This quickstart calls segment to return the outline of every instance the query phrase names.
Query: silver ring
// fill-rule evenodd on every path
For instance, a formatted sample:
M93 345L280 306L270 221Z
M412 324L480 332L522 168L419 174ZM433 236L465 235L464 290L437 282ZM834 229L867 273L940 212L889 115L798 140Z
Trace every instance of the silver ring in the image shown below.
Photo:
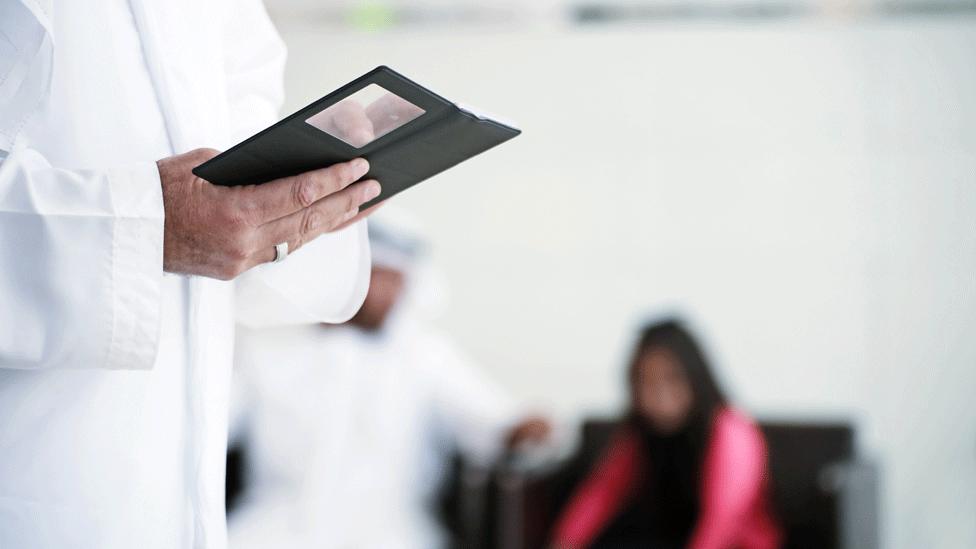
M288 242L282 242L274 246L275 252L275 257L272 263L279 263L283 261L287 258L288 254Z

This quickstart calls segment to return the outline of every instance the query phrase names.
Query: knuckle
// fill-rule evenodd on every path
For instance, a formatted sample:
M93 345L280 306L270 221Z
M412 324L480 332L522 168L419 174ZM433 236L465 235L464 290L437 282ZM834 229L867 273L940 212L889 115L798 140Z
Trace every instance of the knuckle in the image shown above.
M351 192L342 198L336 210L329 220L328 227L328 231L335 231L355 214L358 204Z
M235 266L229 264L220 268L217 273L217 279L224 281L229 281L234 279L239 274Z
M242 274L248 269L248 265L246 261L242 259L234 262L230 265L230 269L232 277L230 278L236 278Z
M249 226L248 217L242 210L231 210L226 213L224 217L224 221L231 230L238 231L246 228Z
M260 204L252 197L243 197L237 201L230 218L236 227L251 226L255 220L258 219L261 208Z
M351 162L347 162L342 165L342 178L344 182L352 182L356 180L357 176L356 170ZM364 132L367 130L363 130Z
M335 176L337 180L340 184L350 181L352 175L352 171L351 166L347 163L343 163L335 166Z
M326 173L328 174L328 187L330 194L337 192L345 186L349 181L350 172L346 164L336 164L329 168Z
M200 148L190 151L187 153L192 160L197 161L201 163L214 157L218 155L219 151L215 149L211 148Z
M315 202L317 197L317 179L310 173L298 175L296 183L293 188L295 193L295 202L302 207L306 208Z
M339 228L346 220L349 217L351 209L353 205L348 197L344 197L338 207L329 220L328 227L328 231L333 231Z
M227 228L235 231L244 226L246 221L243 209L231 204L231 202L225 202L217 206L216 216L221 225Z
M348 193L345 199L345 205L344 212L351 212L356 210L360 204L356 194L354 193Z
M300 235L305 235L312 234L324 224L323 214L315 208L307 208L304 213L300 230Z
M250 255L250 251L245 240L239 240L228 248L227 253L231 265L236 265L245 261Z

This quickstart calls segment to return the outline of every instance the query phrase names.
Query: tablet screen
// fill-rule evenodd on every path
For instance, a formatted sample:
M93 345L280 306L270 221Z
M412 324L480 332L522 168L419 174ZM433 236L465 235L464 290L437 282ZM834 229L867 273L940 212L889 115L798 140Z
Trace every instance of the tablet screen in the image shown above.
M373 82L308 118L304 122L356 148L360 148L408 123L424 114L424 110Z

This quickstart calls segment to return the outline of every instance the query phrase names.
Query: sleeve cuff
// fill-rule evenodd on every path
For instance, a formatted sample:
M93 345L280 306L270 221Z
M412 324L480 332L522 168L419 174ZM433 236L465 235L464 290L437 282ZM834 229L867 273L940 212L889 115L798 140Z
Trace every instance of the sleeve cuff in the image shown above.
M356 313L364 301L369 285L371 263L366 221L361 221L339 232L323 235L305 245L282 263L261 265L244 274L237 281L236 315L238 323L251 328L290 325L345 322Z
M150 369L155 361L159 341L163 275L164 210L161 185L157 165L153 162L146 162L131 167L110 171L108 177L115 217L114 221L111 277L112 313L111 342L106 366L111 369Z

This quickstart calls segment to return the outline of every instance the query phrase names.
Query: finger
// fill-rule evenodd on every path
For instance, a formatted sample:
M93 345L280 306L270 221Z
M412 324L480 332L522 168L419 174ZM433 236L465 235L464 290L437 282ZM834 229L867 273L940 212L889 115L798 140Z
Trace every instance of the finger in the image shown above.
M364 176L369 171L369 164L365 159L360 158L333 165L329 167L271 181L263 184L239 188L241 193L247 193L244 201L257 212L255 225L262 225L284 217L309 207L324 198L341 191Z
M331 232L359 215L358 207L379 195L381 189L379 183L374 180L366 180L351 186L337 193L330 195L309 207L264 225L258 229L259 250L254 259L254 264L273 261L275 257L274 245L286 241L289 246L289 253L298 250L302 245L327 232Z
M344 104L339 104L333 116L332 122L337 132L336 136L357 148L366 145L374 139L374 130L372 122L364 110L358 103L344 102Z
M386 202L385 201L374 205L360 212L347 221L343 223L334 230L335 232L340 231L370 216L377 210L383 206Z
M424 110L392 93L388 93L366 107L365 113L371 121L374 135L378 137L383 135L423 114Z

